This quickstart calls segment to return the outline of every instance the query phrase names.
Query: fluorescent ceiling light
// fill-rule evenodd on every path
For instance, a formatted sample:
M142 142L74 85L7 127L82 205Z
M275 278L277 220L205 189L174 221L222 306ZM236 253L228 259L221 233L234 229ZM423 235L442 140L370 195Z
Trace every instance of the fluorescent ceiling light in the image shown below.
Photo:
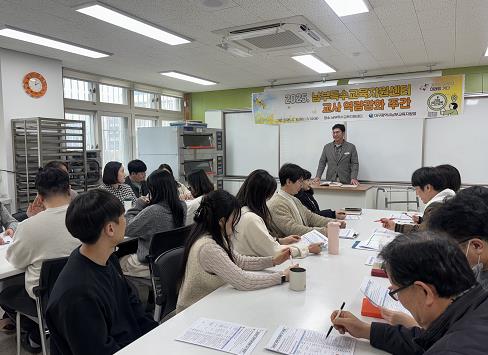
M370 12L364 0L324 0L332 9L336 14L340 17L357 14L361 13Z
M185 74L174 71L171 71L167 72L162 72L159 74L174 78L191 82L196 83L202 85L214 85L218 83L216 82L215 82L199 78Z
M112 55L109 53L103 52L91 49L74 44L72 44L55 39L49 37L36 34L23 30L8 26L3 27L5 28L0 29L0 35L10 38L32 43L39 45L64 51L93 58L101 58L106 57Z
M190 40L173 34L167 31L123 13L119 10L116 10L100 4L96 3L76 9L79 12L111 24L128 30L148 37L171 45L177 45L186 43L190 43Z
M302 55L296 56L291 57L291 58L300 63L321 74L336 72L336 70L331 67L314 56L310 54L306 55Z

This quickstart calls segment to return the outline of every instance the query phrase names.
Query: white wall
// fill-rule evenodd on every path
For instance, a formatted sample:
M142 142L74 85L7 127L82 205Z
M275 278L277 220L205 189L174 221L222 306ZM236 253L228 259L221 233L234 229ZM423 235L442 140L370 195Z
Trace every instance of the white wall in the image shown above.
M11 135L11 119L16 118L42 117L59 118L64 118L62 74L62 65L61 61L36 56L0 48L0 165L0 169L14 170ZM24 75L33 71L38 72L44 76L47 82L48 88L44 97L36 99L29 96L24 92L22 82ZM0 185L0 195L6 195L15 200L15 188L13 175L2 172L2 181Z

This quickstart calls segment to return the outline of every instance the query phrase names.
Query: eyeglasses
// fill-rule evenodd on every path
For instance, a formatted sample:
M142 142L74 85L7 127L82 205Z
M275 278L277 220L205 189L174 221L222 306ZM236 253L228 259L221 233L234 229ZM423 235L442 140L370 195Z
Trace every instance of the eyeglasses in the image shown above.
M390 297L396 301L399 301L398 297L398 293L403 290L413 285L413 283L408 285L407 285L391 291L388 293Z

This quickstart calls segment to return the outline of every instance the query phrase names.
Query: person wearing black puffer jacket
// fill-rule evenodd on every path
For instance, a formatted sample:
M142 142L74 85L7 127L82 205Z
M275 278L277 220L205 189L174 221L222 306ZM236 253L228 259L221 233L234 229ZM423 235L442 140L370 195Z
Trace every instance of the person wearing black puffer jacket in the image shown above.
M389 295L400 302L414 317L420 327L408 327L374 322L370 324L360 320L348 311L334 311L330 316L335 328L342 334L348 331L353 337L368 339L373 347L395 354L456 355L462 354L471 355L483 355L487 353L486 340L488 336L488 293L476 280L473 272L463 252L456 241L440 234L429 232L423 232L398 236L381 251L380 256L383 260L391 284Z
M314 191L311 186L311 174L308 170L303 170L303 186L301 190L294 196L308 209L312 212L324 217L332 218L337 219L345 219L345 213L340 211L339 212L329 209L325 210L321 210L317 202L314 197Z

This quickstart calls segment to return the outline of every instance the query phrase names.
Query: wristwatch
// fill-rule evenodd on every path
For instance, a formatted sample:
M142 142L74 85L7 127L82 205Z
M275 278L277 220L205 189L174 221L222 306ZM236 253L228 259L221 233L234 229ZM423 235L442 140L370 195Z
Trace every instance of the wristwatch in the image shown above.
M281 277L281 284L285 283L286 281L286 276L283 274Z

